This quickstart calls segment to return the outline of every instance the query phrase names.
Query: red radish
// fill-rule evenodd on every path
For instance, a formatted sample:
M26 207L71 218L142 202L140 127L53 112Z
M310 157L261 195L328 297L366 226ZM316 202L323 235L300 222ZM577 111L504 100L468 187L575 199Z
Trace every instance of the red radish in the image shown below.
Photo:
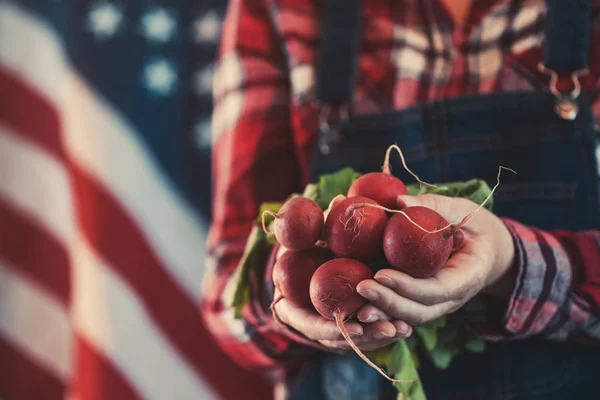
M323 230L324 222L324 217L323 212L317 203L310 199L303 197L295 197L286 201L277 214L270 211L265 211L262 216L263 228L269 234L265 222L265 214L275 216L274 231L277 241L287 249L299 251L312 247L318 240Z
M354 210L347 212L348 208L354 204L369 204L378 205L375 201L364 197L352 197L343 200L333 206L325 222L325 239L330 249L336 256L353 258L366 261L380 254L382 246L382 240L387 218L385 211L371 207Z
M315 271L323 264L333 258L333 254L328 249L316 246L311 248L299 251L286 251L277 261L273 270L273 279L275 287L280 291L282 296L297 306L309 309L312 305L309 290L311 279Z
M397 208L397 197L408 193L406 186L401 180L388 173L382 172L372 172L361 176L353 182L348 192L348 197L360 196L372 199L384 207L393 209Z
M359 261L347 258L336 258L321 265L314 274L310 283L310 297L315 308L324 318L335 321L338 328L347 342L361 358L385 377L394 382L408 382L390 378L384 371L365 356L352 340L344 326L344 322L352 317L360 307L367 304L367 300L358 294L356 290L358 283L364 280L373 278L373 274L367 266Z
M417 278L426 278L436 274L449 258L454 246L454 228L439 214L430 208L418 206L403 208L403 214L396 214L390 218L385 230L383 246L386 258L393 268ZM436 231L435 233L429 233L420 228L430 231ZM447 229L438 231L445 226ZM407 215L412 221L408 220Z
M387 224L385 230L383 247L386 258L393 268L404 272L416 278L425 278L435 275L454 251L458 251L464 243L464 235L460 230L490 199L500 183L500 174L503 169L516 173L513 169L500 166L498 172L496 184L483 202L472 212L468 214L458 223L451 224L435 211L426 207L417 206L403 208L403 210L394 210L367 202L353 204L348 207L347 213L373 208L399 214L392 217Z
M372 199L384 207L391 209L398 209L397 196L408 194L408 191L404 183L399 179L391 174L389 158L392 150L397 150L401 158L405 170L415 178L421 185L436 187L437 186L421 181L408 167L401 149L396 145L391 145L387 150L385 156L384 164L382 168L382 172L372 172L361 176L353 182L348 191L348 197L360 196Z

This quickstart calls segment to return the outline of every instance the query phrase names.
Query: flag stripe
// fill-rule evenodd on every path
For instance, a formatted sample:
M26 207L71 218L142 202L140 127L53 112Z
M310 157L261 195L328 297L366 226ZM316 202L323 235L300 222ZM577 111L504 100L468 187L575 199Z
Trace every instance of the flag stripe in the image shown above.
M70 285L70 273L68 256L64 248L51 236L47 234L18 211L12 208L0 197L0 220L2 224L0 231L0 254L21 273L26 274L28 278L32 279L49 291L66 307L69 303Z
M203 360L202 347L198 345L197 333L204 329L198 308L177 286L172 277L161 266L153 255L152 250L142 238L137 226L132 222L128 214L93 180L77 168L73 168L73 179L75 196L80 207L77 221L86 239L97 253L102 255L116 272L125 279L137 293L156 322L169 337L173 343L191 362L200 373L210 368ZM111 225L106 225L104 221L111 221Z
M64 383L51 374L45 369L18 351L12 344L8 342L0 335L0 399L5 400L63 400L65 389Z
M73 315L77 335L80 335L106 357L136 389L137 393L145 399L196 399L199 394L208 390L189 364L163 336L139 298L135 289L114 272L115 268L110 265L98 255L83 236L77 236L72 248L74 258ZM180 331L196 331L185 317L178 321ZM154 298L168 302L170 294L157 289L153 294ZM163 309L178 315L177 309L168 306ZM147 277L142 273L135 281L143 281ZM135 260L141 264L144 260Z
M77 336L76 341L76 358L75 363L77 372L72 381L72 391L71 396L84 400L99 400L116 399L141 400L129 382L125 381L109 360L100 353L83 338Z
M34 222L40 224L47 232L66 246L70 240L74 228L73 213L73 202L71 194L71 184L65 164L59 161L49 153L47 148L38 146L38 142L29 139L23 130L9 129L0 122L0 194L6 201L26 215ZM41 136L49 136L56 133L49 126L37 133ZM32 107L32 111L36 113L37 109Z
M64 161L65 157L59 134L60 123L55 107L39 94L35 89L30 87L15 74L8 71L0 65L0 102L0 121L8 127L13 128L17 127L21 133L37 143L58 158ZM0 17L0 26L2 20Z
M8 261L0 259L0 336L32 360L47 369L59 379L68 380L71 374L72 334L72 329L69 316L63 305L42 287L19 273L14 266L8 267Z
M68 108L63 111L65 125L64 129L65 147L71 161L95 179L128 214L130 220L140 228L139 232L152 250L156 258L195 304L199 305L199 286L202 276L202 248L205 238L199 218L188 204L180 197L160 170L136 132L109 105L104 102L73 74L69 74Z

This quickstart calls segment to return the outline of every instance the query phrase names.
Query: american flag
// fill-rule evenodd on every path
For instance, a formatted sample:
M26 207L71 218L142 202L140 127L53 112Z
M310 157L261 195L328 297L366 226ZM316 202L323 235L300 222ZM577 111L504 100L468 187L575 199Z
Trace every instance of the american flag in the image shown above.
M226 4L222 1L172 1L0 0L0 399L82 399L169 399L269 398L269 388L254 377L233 365L217 348L201 322L199 304L206 228L209 220L210 96L214 53Z

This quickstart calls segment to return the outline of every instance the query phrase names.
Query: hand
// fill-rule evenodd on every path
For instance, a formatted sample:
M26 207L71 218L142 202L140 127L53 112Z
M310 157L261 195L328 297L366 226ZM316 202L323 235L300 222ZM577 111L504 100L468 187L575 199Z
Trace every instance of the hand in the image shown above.
M275 305L275 311L281 322L295 329L311 340L315 341L330 349L350 349L350 345L346 342L334 321L325 319L313 309L297 307L284 298ZM373 307L373 314L377 314L378 319L373 319L372 323L360 323L353 321L346 322L345 327L355 343L361 350L368 351L384 347L402 338L407 337L411 334L412 330L407 324L401 321L388 321L385 315ZM274 298L278 298L280 294L276 289Z
M457 310L482 290L494 295L508 298L514 285L516 272L511 269L515 253L512 236L503 222L489 211L481 209L461 228L464 235L464 245L455 252L437 274L427 279L415 279L404 273L391 269L378 270L374 278L360 282L357 291L379 310L394 319L405 321L412 326L425 323ZM475 210L478 205L466 199L448 197L430 194L415 196L399 196L399 205L413 206L420 205L434 209L450 223L457 223L465 216ZM358 320L363 321L373 312L373 308L365 306L357 312Z

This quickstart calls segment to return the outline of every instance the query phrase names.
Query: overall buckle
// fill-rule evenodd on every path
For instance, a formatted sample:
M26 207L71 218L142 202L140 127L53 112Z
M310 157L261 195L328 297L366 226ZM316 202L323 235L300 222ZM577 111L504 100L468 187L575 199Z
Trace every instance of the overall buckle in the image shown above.
M538 65L539 71L550 76L549 88L551 92L556 98L556 103L554 109L557 115L566 120L575 120L579 112L579 108L576 101L581 92L581 86L579 78L589 73L589 69L587 67L576 71L571 74L571 78L573 85L573 89L567 93L560 92L557 88L558 76L558 72L546 67L541 61Z
M333 107L329 104L325 103L319 106L318 122L319 126L319 132L318 143L320 151L324 155L330 154L336 144L340 143L342 139L339 123L348 120L350 113L350 108L348 104L343 104Z

